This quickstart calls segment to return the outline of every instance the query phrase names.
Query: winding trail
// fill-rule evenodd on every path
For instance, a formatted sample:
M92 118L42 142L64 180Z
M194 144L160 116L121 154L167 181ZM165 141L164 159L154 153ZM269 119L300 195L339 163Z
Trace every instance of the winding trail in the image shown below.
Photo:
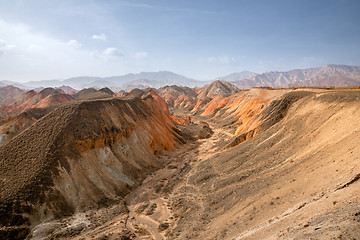
M144 180L142 184L129 194L125 198L126 205L129 211L126 227L137 237L134 239L153 239L158 240L167 239L163 231L170 225L175 225L176 216L172 213L172 209L169 202L169 194L172 194L170 189L168 193L164 186L169 185L185 167L189 164L195 165L199 162L209 158L216 154L219 141L223 142L229 140L233 135L220 129L216 129L212 128L213 132L212 137L205 139L200 139L182 146L181 148L162 157L169 163L162 168L151 174Z

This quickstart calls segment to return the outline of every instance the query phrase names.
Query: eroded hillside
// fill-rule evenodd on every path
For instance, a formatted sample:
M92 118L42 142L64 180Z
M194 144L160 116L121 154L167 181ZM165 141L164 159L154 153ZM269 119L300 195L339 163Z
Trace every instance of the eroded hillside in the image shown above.
M150 96L145 96L142 100L138 99L121 100L117 99L99 100L69 103L56 108L16 136L0 148L1 194L1 238L22 238L28 234L30 228L45 220L66 216L93 208L108 206L120 202L130 189L139 184L146 174L161 166L165 163L156 157L164 151L174 150L183 141L168 115L161 111L156 101Z
M232 90L223 95L225 90L233 87L216 82L196 91L172 86L149 92L138 90L128 94L137 97L126 100L114 99L95 100L67 103L53 110L1 147L2 213L9 217L2 219L1 233L17 238L27 235L35 239L290 239L360 239L360 161L359 157L360 131L360 91L355 89L275 89L257 88L247 91ZM178 113L177 117L171 116L169 112ZM200 98L199 92L207 93ZM32 139L40 139L36 144Z
M179 178L180 179L173 191L172 202L178 203L176 196L185 191L191 198L183 197L181 203L175 205L177 214L183 216L174 230L178 239L330 239L358 239L360 235L359 205L360 201L359 161L360 125L358 124L360 103L360 95L358 91L332 91L310 94L292 103L283 119L264 132L234 147L218 153L206 159L190 165Z

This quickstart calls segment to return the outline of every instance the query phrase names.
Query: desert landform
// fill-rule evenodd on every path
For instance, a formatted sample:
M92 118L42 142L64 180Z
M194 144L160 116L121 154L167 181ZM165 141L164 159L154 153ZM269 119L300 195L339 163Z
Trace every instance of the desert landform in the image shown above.
M218 78L200 85L198 81L168 72L134 74L104 79L94 77L92 86L89 79L74 78L54 83L28 82L23 86L9 85L0 87L0 239L174 239L360 239L360 66L327 65L320 68L258 74L247 72L234 74Z

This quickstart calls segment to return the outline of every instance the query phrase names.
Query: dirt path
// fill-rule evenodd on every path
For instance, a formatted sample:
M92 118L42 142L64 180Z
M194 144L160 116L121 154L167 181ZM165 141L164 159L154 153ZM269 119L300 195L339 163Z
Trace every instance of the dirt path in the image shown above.
M178 216L173 214L171 205L169 201L169 195L172 194L170 190L165 189L166 186L171 185L172 181L176 181L177 175L189 164L195 165L200 161L204 160L216 154L216 147L219 141L227 141L232 135L219 129L213 129L213 134L210 138L198 140L196 142L185 145L178 150L162 157L167 159L169 164L163 168L155 172L146 178L140 186L126 196L125 200L129 213L126 226L136 237L135 239L153 239L160 240L169 238L164 233L169 226L175 226Z

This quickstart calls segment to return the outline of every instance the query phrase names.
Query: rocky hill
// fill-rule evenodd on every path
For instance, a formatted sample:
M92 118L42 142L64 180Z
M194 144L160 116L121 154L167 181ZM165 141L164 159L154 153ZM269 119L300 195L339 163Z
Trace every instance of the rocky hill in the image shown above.
M184 108L190 110L193 108L196 102L197 94L194 89L192 89L188 87L184 87L173 85L171 86L167 86L160 88L157 90L159 94L167 103L170 108L179 109Z
M5 87L0 87L0 106L4 105L8 105L13 103L17 101L20 96L25 93L25 91L16 87L10 86L3 86Z
M156 101L151 96L147 96L143 99L122 100L118 99L77 102L62 105L53 110L28 128L0 147L0 190L0 201L1 223L0 234L3 239L24 236L28 234L30 225L35 225L46 219L58 218L77 212L121 202L123 196L132 188L139 184L146 174L161 166L164 162L160 161L156 156L165 151L173 150L182 141L168 115L162 112Z
M198 95L197 98L199 99L208 97L211 98L215 96L220 95L225 96L225 97L235 93L239 91L239 90L237 87L230 83L225 81L215 81L210 84L206 85L203 87L197 90Z
M49 88L45 88L38 92L31 90L17 97L17 101L9 105L5 105L0 107L0 120L5 118L9 116L15 115L25 111L26 110L32 108L44 108L54 106L70 101L74 99L72 96L67 94L63 91L59 89Z

